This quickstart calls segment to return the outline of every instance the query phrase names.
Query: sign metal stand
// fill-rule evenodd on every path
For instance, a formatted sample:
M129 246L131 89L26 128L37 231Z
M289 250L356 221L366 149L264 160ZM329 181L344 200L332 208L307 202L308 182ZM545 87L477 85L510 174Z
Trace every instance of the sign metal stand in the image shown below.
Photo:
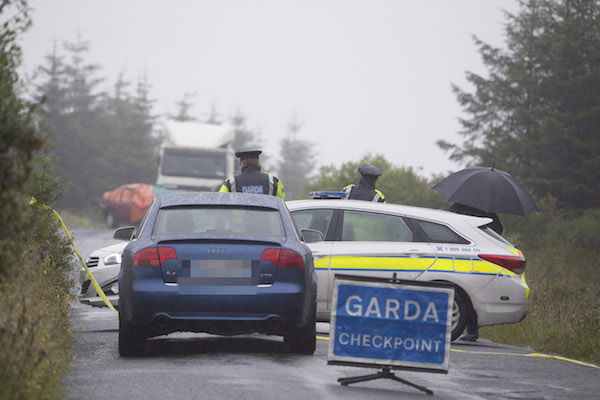
M391 379L401 383L415 388L429 395L434 395L433 391L430 390L423 386L418 385L398 377L392 372L390 367L382 367L382 370L374 374L344 378L340 378L337 380L341 385L346 386L350 384L368 381L378 379Z

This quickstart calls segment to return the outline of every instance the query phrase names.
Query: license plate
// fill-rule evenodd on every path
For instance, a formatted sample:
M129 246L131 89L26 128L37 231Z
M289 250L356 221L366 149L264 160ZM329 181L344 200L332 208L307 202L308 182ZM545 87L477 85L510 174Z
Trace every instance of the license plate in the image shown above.
M252 278L252 262L249 260L190 260L190 278Z

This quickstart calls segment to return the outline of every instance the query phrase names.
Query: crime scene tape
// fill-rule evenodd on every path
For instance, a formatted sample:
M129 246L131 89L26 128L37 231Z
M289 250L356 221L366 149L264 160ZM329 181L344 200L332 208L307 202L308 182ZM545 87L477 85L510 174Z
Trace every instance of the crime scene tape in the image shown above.
M577 364L588 367L600 369L600 366L594 365L596 364L586 363L581 361L558 356L549 355L540 353L528 353L524 354L518 353L492 352L483 352L464 350L452 349L449 351L453 352L473 354L498 355L520 356L525 357L533 357L553 359L569 362ZM317 336L316 339L321 340L330 341L329 337L323 336Z
M29 205L37 207L46 210L50 211L56 216L60 223L65 233L83 266L94 287L101 298L108 307L114 312L118 315L118 312L110 302L103 291L100 287L96 280L84 261L75 244L73 239L69 233L67 228L61 216L55 210L44 204L38 203L36 199L32 197Z

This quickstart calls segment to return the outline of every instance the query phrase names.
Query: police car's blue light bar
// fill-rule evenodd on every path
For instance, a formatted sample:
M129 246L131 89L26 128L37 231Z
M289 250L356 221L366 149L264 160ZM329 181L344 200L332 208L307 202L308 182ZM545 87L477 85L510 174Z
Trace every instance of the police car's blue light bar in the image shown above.
M345 192L341 191L315 191L309 193L309 197L312 199L340 199L344 198L345 194Z

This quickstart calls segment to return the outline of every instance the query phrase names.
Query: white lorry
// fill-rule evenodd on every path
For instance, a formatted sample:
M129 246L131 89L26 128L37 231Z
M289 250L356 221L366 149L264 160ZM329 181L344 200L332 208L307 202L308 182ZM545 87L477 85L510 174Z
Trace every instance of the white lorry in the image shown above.
M169 120L164 123L162 134L165 139L159 153L159 163L156 187L169 190L218 191L224 180L235 172L236 159L232 146L234 132L231 126L194 122Z

